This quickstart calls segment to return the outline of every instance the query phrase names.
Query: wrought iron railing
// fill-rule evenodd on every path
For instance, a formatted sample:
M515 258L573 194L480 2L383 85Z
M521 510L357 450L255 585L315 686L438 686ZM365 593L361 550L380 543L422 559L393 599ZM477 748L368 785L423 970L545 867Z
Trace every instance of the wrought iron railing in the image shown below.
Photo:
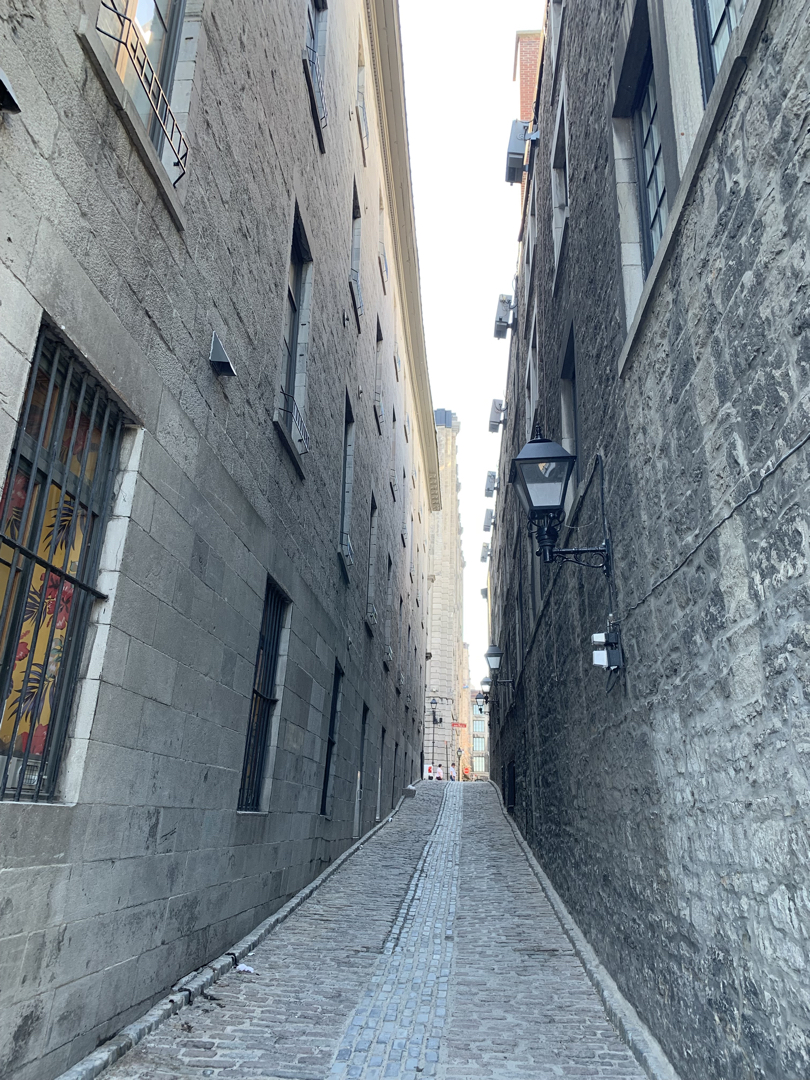
M356 102L358 124L364 148L368 148L369 144L369 129L364 94L362 90L358 89L357 94L357 104Z
M327 127L327 111L325 101L325 91L318 53L313 41L309 40L306 45L304 58L307 62L315 94L319 120L322 128Z
M292 432L293 427L298 431L298 440L301 444L299 451L302 455L310 451L310 436L302 416L293 395L291 395L284 391L281 391L285 402L283 410L286 420L288 429Z
M353 291L354 301L358 316L362 316L364 312L363 298L360 283L360 271L356 268L351 268L349 277L350 285Z
M174 167L179 169L179 174L173 182L173 186L177 185L186 172L189 148L188 143L173 113L166 95L147 53L146 45L134 21L117 10L113 1L101 0L96 26L97 31L122 46L146 94L150 109L174 157ZM107 29L103 24L105 11L112 19L114 29ZM119 27L117 34L114 27L116 20Z

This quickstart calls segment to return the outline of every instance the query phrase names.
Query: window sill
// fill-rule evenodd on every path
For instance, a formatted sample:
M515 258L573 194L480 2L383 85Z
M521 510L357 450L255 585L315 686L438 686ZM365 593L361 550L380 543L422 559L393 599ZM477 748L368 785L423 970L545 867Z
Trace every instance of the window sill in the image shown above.
M321 122L316 91L311 72L308 58L306 48L304 48L302 56L304 74L307 86L310 102L311 112L320 151L323 155L326 151L323 127Z
M178 194L167 175L159 156L133 103L122 83L92 21L86 16L81 16L77 36L106 93L108 99L118 113L119 117L147 171L151 176L166 207L177 229L182 232L187 226L186 215Z
M300 478L305 480L305 473L302 458L284 421L282 411L278 408L276 408L273 415L273 424L284 448L287 452Z
M748 0L742 19L733 32L724 60L712 91L683 175L654 261L645 282L633 319L618 360L618 376L623 378L632 361L632 353L658 282L673 251L675 235L679 230L684 211L696 185L703 164L715 136L725 120L738 86L747 68L747 57L756 47L763 22L773 0Z

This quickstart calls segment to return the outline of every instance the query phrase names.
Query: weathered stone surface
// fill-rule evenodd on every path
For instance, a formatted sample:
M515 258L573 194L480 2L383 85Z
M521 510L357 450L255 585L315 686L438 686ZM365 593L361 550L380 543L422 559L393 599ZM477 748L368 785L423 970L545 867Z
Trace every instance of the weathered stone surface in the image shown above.
M101 565L107 601L96 605L61 780L60 805L0 805L0 1075L18 1080L48 1080L142 1013L184 974L217 956L315 877L375 821L378 781L383 815L420 771L426 581L412 581L400 537L403 512L414 510L414 537L425 564L435 439L426 373L410 352L421 317L414 281L406 304L397 250L415 251L415 240L392 236L393 197L410 199L406 157L384 170L382 120L377 110L367 7L358 0L330 10L324 71L329 119L323 155L318 146L302 64L306 8L297 2L186 5L178 99L191 148L188 174L176 188L186 226L182 232L79 38L93 30L98 5L52 0L0 5L0 54L23 111L0 115L0 465L6 468L40 319L48 318L119 398L138 433L128 437ZM302 481L272 423L284 377L282 328L296 201L312 247L313 281L304 415L312 440ZM236 813L267 574L290 598L260 814ZM355 425L351 534L356 560L346 579L338 562L345 404L349 397ZM361 271L365 308L361 334L348 318L353 182L363 217ZM329 816L319 815L335 660L344 670L342 707L333 763ZM364 34L371 138L364 156L356 118L358 34ZM366 629L371 495L377 504L377 629ZM236 378L217 380L207 360L214 330L236 366ZM389 637L398 661L390 672L383 666L383 607L396 610ZM389 487L391 466L419 476L394 502ZM373 412L377 381L390 418L379 429ZM389 250L389 279L384 285L378 265L381 239ZM362 761L363 798L355 827L356 790ZM389 550L394 564L387 598L385 570ZM396 453L390 410L397 411Z
M599 473L590 478L595 453L604 458L607 510L615 551L615 602L601 575L564 564L547 571L524 542L512 557L519 523L512 495L501 496L492 565L494 627L517 687L492 696L493 773L508 787L508 766L516 768L515 819L604 964L687 1078L795 1080L810 1071L810 925L807 637L810 619L808 457L810 321L807 317L808 193L808 4L748 2L765 16L728 112L718 121L622 376L616 371L626 332L611 134L609 64L623 3L568 5L557 77L545 57L534 177L539 191L537 252L532 285L521 279L519 326L532 299L539 303L540 419L547 437L561 438L559 365L570 318L574 327L583 501L561 546L600 544ZM567 92L570 214L567 244L554 282L548 155L564 69ZM610 608L621 619L626 671L606 697L606 673L591 667L590 634L604 630ZM509 371L510 410L501 465L502 490L509 459L525 441L523 406L526 344L521 340L519 361Z

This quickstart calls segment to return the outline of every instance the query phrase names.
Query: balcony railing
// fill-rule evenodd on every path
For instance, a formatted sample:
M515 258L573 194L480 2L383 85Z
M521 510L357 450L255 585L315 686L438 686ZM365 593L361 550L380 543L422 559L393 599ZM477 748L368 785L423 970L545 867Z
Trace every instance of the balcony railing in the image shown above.
M113 3L101 0L96 26L99 33L122 46L145 92L151 112L174 158L173 166L180 171L173 183L175 187L186 173L189 147L186 139L176 120L157 75L148 56L145 43L133 20L120 13Z
M349 277L349 281L356 313L358 318L362 316L364 312L363 298L360 283L360 273L358 268L351 268Z
M367 149L369 145L369 129L365 101L364 92L358 89L357 94L357 101L356 105L358 125L364 149Z
M352 566L354 561L354 555L353 548L349 534L343 531L341 538L341 552L345 561L348 566Z
M325 101L325 93L324 82L320 66L318 53L314 43L310 40L306 44L304 52L304 59L308 66L309 72L316 101L316 110L321 129L327 127L327 111Z
M310 451L310 436L294 397L282 390L284 402L283 410L288 430L292 433L295 427L299 445L299 453L304 454Z

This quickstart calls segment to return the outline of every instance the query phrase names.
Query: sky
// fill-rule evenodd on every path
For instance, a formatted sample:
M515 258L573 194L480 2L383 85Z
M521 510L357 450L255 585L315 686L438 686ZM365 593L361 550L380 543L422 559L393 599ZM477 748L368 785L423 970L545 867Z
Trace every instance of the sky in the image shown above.
M470 644L471 687L488 673L483 655L487 647L487 605L480 592L486 585L487 566L480 561L482 545L493 537L483 532L484 511L495 503L484 498L486 472L497 469L501 435L487 431L492 398L504 398L509 341L493 338L498 294L513 292L512 281L517 267L521 187L505 183L506 153L511 123L519 114L519 84L512 79L516 31L541 28L546 0L399 0L408 126L425 334L434 408L452 409L459 418L458 452L463 553L466 564L464 586L464 640Z

